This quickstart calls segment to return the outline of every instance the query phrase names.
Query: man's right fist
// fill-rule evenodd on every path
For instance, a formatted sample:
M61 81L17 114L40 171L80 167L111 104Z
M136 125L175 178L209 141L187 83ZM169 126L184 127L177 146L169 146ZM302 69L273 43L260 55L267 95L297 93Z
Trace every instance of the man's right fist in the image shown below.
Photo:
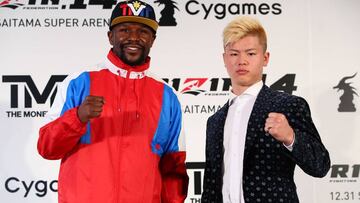
M105 102L104 97L100 96L96 96L88 95L83 102L78 108L77 114L81 122L85 123L89 121L90 119L95 118L100 116L103 109L104 108L102 108Z

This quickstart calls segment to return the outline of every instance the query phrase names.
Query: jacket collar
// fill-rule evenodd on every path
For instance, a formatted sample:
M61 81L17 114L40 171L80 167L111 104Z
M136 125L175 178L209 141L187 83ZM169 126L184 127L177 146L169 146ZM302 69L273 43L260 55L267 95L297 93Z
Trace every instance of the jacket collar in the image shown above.
M140 79L144 77L146 77L145 76L150 64L150 57L147 57L144 64L136 66L131 66L127 64L124 63L111 49L108 54L107 56L106 65L111 72L124 78L136 79Z
M263 86L264 85L262 80L259 81L252 85L243 92L242 94L238 95L234 94L232 90L230 91L229 96L229 106L231 106L239 96L244 95L249 95L255 97L257 97L259 93Z

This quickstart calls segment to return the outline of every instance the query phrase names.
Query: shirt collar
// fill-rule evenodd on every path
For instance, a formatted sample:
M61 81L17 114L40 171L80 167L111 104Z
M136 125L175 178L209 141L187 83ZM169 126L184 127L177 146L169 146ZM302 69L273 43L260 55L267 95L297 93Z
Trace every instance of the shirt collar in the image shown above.
M244 91L241 95L237 95L230 91L229 100L229 105L230 107L233 103L239 96L248 95L255 97L258 95L263 85L263 81L261 80L252 85Z

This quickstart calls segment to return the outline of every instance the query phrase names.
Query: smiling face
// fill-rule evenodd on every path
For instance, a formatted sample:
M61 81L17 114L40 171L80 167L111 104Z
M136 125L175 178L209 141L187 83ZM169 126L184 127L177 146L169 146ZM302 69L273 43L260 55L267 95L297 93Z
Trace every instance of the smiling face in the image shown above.
M126 23L122 23L115 26L108 33L109 42L113 47L113 52L125 63L132 66L135 66L143 64L150 51L150 49L155 39L155 35L153 30L147 26L139 23L132 23L128 22Z
M263 47L260 43L260 41L258 37L254 35L248 35L244 37L227 45L223 54L223 59L228 73L231 79L232 87L235 94L239 95L243 92L249 87L262 79L263 67L267 65L269 60L269 53L264 51Z

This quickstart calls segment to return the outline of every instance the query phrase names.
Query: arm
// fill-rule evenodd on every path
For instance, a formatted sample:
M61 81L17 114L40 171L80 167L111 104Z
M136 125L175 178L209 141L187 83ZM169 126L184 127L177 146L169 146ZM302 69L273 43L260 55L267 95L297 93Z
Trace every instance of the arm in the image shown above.
M209 121L210 123L209 118L207 122L206 135L205 155L205 165L203 181L203 190L201 198L202 202L210 202L211 199L210 194L211 188L215 188L214 184L212 180L214 180L216 176L213 171L211 165L212 161L210 153L210 147L211 141L208 135L208 131L210 126Z
M89 76L86 72L82 74L70 76L62 83L56 96L54 103L49 111L46 115L47 124L42 127L39 132L38 146L38 151L40 155L47 159L61 159L77 145L80 139L86 132L86 122L80 122L78 115L78 111L81 107L77 108L89 93Z
M80 137L86 132L86 123L82 123L77 116L77 108L72 108L64 113L62 116L40 128L38 142L37 146L39 154L43 157L50 160L59 159L63 158L68 152L72 150L79 141Z
M185 158L186 160L185 143L184 135L182 131L182 116L180 104L176 96L172 94L173 96L170 100L170 115L169 138L169 143L166 152L162 157L160 163L160 170L162 178L162 189L161 198L163 203L180 203L184 202L187 196L188 182L189 179L186 171Z
M215 119L213 114L207 121L206 134L205 159L205 166L203 182L203 190L201 200L201 202L207 203L208 202L222 202L222 196L223 174L224 169L223 160L224 149L223 144L223 129L226 116L224 115L216 116L222 119ZM228 111L223 107L219 112L223 114Z
M292 150L290 156L303 171L308 174L315 177L321 177L325 176L330 168L330 161L329 154L322 142L319 134L312 120L311 116L310 109L306 101L302 98L298 97L294 97L288 104L286 107L285 113L287 120L293 131L294 137L294 141Z
M160 162L160 169L162 177L162 189L161 198L163 203L183 203L187 197L188 183L188 176L186 170L185 162L186 154L185 152L174 152L172 153L168 153L163 156Z

